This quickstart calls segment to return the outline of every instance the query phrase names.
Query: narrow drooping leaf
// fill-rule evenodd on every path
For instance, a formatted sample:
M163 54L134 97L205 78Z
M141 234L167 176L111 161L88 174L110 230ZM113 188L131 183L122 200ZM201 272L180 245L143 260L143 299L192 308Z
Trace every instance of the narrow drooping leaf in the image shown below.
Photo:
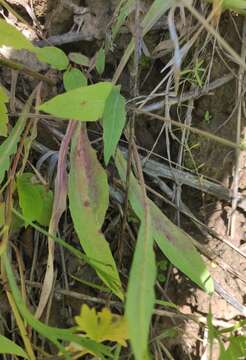
M44 278L41 292L38 305L34 316L38 319L40 318L48 302L52 289L54 277L54 258L55 244L52 236L56 236L60 219L63 213L66 209L67 195L67 185L68 181L67 170L67 155L69 146L76 124L70 121L65 135L60 146L55 184L54 198L52 212L50 221L49 225L48 248L48 254L46 270Z
M6 104L9 100L9 99L4 90L0 85L0 136L2 136L6 137L8 132L7 124L8 124L8 113L7 109Z
M161 250L168 259L173 264L199 286L208 293L212 293L214 288L212 279L203 260L193 244L191 237L169 220L153 202L149 199L152 228L152 234L154 238ZM141 199L141 192L140 187L136 179L132 176L130 189L129 190L129 200L134 211L141 220L143 217L143 205ZM125 181L126 167L126 162L121 152L117 150L116 163L118 171L122 180Z
M209 294L213 293L214 290L213 281L200 255L192 243L192 238L186 233L169 220L153 202L151 202L151 212L153 228L153 235L156 242L161 250L169 260L171 262L180 270L185 274L193 281Z
M96 65L95 63L96 69L99 75L102 75L105 69L105 50L102 48L101 47L97 54L96 59Z
M82 247L88 257L95 265L97 273L104 282L116 295L122 299L123 297L119 275L109 246L102 233L101 228L108 205L109 197L109 192L106 173L98 161L96 155L89 142L85 128L81 129L81 124L78 124L78 127L73 137L71 152L68 194L69 194L69 205L75 229L78 235Z
M56 96L47 102L39 106L39 110L46 112L58 117L76 120L85 121L95 121L102 117L106 101L111 92L113 88L112 83L108 82L99 83L85 87L80 88L69 91L61 95Z
M114 41L120 29L125 22L127 18L134 8L135 2L134 0L130 0L126 1L121 1L119 5L118 4L117 15L115 22L112 26L112 40Z
M103 124L103 129L104 151L104 160L106 165L107 165L112 155L114 154L125 124L126 120L125 101L124 97L120 95L119 89L116 86L111 92L106 102L102 120Z
M152 27L164 14L173 4L173 0L154 0L154 1L150 7L143 20L141 24L143 35L146 35ZM132 39L126 49L119 65L115 73L112 81L115 83L118 81L119 77L131 56L135 48L135 43L134 39Z
M5 223L5 203L0 201L0 232Z
M24 107L21 115L7 138L0 146L0 184L2 183L5 173L9 168L10 164L10 157L15 154L17 147L17 145L20 139L21 134L25 126L28 115L33 100L34 94L32 94L26 103Z
M49 223L51 215L53 196L52 192L46 189L44 185L37 183L37 177L32 173L24 173L17 177L17 187L19 199L19 203L25 217L30 221L36 221L43 226L47 226Z
M26 49L30 51L35 51L35 48L31 42L19 31L13 26L9 24L4 20L0 18L0 46L4 45L15 48L16 49Z
M141 222L131 268L127 291L126 314L129 326L129 336L135 358L138 360L149 359L148 348L148 341L150 324L155 302L155 297L154 290L156 275L156 270L155 257L153 247L154 240L151 219L150 205L144 189L139 186L136 179L131 175L129 186L129 200L131 200L132 191L136 190L135 181L138 186L136 195L141 206L137 214ZM117 152L116 163L122 179L124 183L126 180L126 164L125 160L120 158L119 152ZM122 163L124 167L120 167Z
M156 271L155 258L153 248L153 239L150 215L147 209L147 214L141 221L137 242L134 253L133 261L131 267L130 275L127 292L126 310L126 314L129 326L129 337L136 360L149 359L148 352L148 341L150 324L155 302L154 285L155 285Z
M164 14L173 4L173 0L154 0L154 1L150 7L143 20L141 24L143 35L146 35L152 27ZM119 77L131 56L135 48L135 43L134 39L132 39L127 47L115 73L112 81L115 83L118 81Z
M72 68L64 73L63 78L64 87L66 91L68 91L88 85L87 84L87 80L85 76L80 70L76 68Z
M64 52L60 49L56 47L46 47L40 48L36 47L35 46L34 51L39 60L46 63L52 65L50 66L58 70L65 70L68 66L69 62L68 58Z
M0 354L10 354L22 357L28 359L28 356L24 350L19 346L9 339L1 335L0 336Z

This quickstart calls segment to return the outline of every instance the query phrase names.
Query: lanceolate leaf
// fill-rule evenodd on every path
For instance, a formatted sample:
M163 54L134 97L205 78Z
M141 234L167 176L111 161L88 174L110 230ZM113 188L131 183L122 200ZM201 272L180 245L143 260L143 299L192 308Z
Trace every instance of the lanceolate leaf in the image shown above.
M107 165L112 155L114 154L125 124L126 119L125 104L125 100L123 96L121 96L118 88L114 87L109 96L107 100L105 105L105 109L103 115L103 129L104 151L104 160L106 165Z
M154 238L161 250L169 260L173 264L184 273L193 281L208 293L213 293L213 281L200 255L193 245L191 237L171 222L149 198L151 219L152 223L152 233ZM131 184L129 191L129 200L134 211L141 220L143 217L143 205L141 199L141 192L140 187L136 179L132 175ZM122 155L118 150L116 158L116 165L121 178L124 182L126 171L126 162Z
M109 192L106 173L98 161L95 152L90 145L85 128L81 129L81 124L78 124L78 127L73 137L70 161L69 185L68 189L69 199L69 205L75 229L78 235L82 247L89 258L95 265L96 271L100 277L105 283L118 297L123 298L120 281L116 266L110 250L110 248L101 231L101 227L103 222L108 205L109 197Z
M28 357L25 351L19 346L9 339L1 335L0 336L0 354L10 354L22 357L28 359Z
M46 112L58 117L76 120L85 121L95 121L102 117L104 110L105 104L107 99L110 94L113 87L112 83L108 82L99 83L85 87L83 87L69 91L61 95L56 96L47 102L39 106L39 110Z
M151 221L150 204L143 190L138 184L136 179L132 176L130 179L129 192L129 201L133 200L135 196L136 212L141 222L137 242L131 267L127 293L126 312L127 318L129 325L129 336L135 357L138 360L149 359L148 350L148 340L150 323L154 307L155 301L154 289L156 276L156 269L155 258L153 248L153 242L154 242L152 225ZM116 164L122 180L126 182L126 163L124 160L117 151Z
M21 115L11 132L7 139L0 145L0 184L2 183L5 173L8 169L10 165L10 157L15 154L17 147L17 145L20 139L21 134L25 126L28 114L30 111L30 109L34 95L35 94L32 94L26 103L24 107Z
M6 137L7 135L7 131L8 117L6 103L7 103L9 99L4 90L0 85L0 136L2 136Z
M154 289L156 274L155 258L153 248L153 239L150 215L148 209L146 209L147 211L144 218L141 221L137 242L132 263L127 293L126 314L129 326L129 336L136 360L141 360L148 359L148 339L150 323L154 307L155 301Z
M151 200L151 212L153 228L153 235L156 242L161 250L170 261L179 269L198 285L206 291L206 292L211 294L214 290L213 281L200 255L193 245L191 237L167 218L155 204Z

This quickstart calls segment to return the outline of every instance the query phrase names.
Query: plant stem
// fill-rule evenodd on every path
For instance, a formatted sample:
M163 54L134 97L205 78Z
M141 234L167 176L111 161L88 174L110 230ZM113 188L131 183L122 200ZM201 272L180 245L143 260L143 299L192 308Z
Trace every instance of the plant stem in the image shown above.
M49 85L54 86L55 84L55 82L47 77L47 76L41 74L29 68L24 65L13 61L2 57L1 55L0 57L0 65L6 66L14 70L16 70L24 73L38 80L47 82Z

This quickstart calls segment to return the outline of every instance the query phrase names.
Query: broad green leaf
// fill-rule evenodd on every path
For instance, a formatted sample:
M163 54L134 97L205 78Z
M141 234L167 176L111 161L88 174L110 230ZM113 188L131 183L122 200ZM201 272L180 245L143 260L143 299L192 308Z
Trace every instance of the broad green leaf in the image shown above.
M128 339L128 330L127 323L125 318L116 314L112 314L110 310L104 307L101 312L96 312L95 308L90 308L85 303L81 308L80 315L75 317L75 320L77 324L77 331L84 333L86 337L99 342L109 341L116 342L123 346L127 346L126 340Z
M83 66L89 67L90 61L90 59L86 56L80 53L74 53L76 52L72 53L74 52L70 53L69 52L68 58L69 56L70 61L74 62L76 64Z
M6 137L8 132L7 124L8 124L8 113L7 109L6 104L9 100L9 99L4 90L0 85L0 136L2 136Z
M17 345L12 341L5 337L1 335L0 336L0 353L3 354L10 354L22 357L28 359L28 355L26 353L21 347Z
M0 46L4 45L12 47L16 49L26 49L30 51L35 51L35 48L29 40L19 31L13 26L9 24L4 20L0 18Z
M7 138L0 146L0 184L1 184L4 178L5 172L9 169L10 163L10 157L15 154L15 153L17 149L17 145L20 139L21 134L24 129L28 115L29 114L33 98L34 98L34 94L32 94L26 103L24 107L21 115Z
M122 133L126 121L125 100L120 94L119 90L116 86L110 94L106 102L102 120L103 122L103 129L104 151L104 160L106 165L107 165L111 157L115 152L118 143Z
M16 284L15 278L8 256L6 252L2 255L2 259L7 276L8 280L8 284L10 288L20 313L27 323L42 336L52 342L62 353L66 354L66 350L62 344L61 345L61 340L68 343L72 342L81 346L82 346L91 352L97 354L97 356L103 360L105 359L103 355L112 356L109 350L105 345L99 344L92 340L83 338L79 335L74 335L74 328L70 329L62 329L54 327L48 326L36 319L28 309L25 304L22 297L20 292Z
M171 263L173 264L199 286L208 293L212 293L214 290L213 281L200 255L192 243L192 239L189 235L179 228L169 220L153 202L149 199L151 217L152 227L152 233L154 238L161 250ZM134 211L141 220L144 214L143 211L143 205L141 199L141 192L140 187L135 177L131 176L131 185L129 191L129 200ZM125 180L126 168L126 162L122 155L118 150L116 158L116 165L119 173L122 180Z
M53 196L52 192L47 190L44 185L38 184L36 176L32 173L25 173L17 177L17 188L19 199L19 203L22 210L24 216L30 221L36 221L40 224L44 226L48 226L50 220L52 208Z
M134 253L133 261L131 267L130 275L127 292L126 308L126 312L129 328L129 336L130 340L136 360L140 360L149 359L148 350L148 340L150 324L155 302L154 285L155 285L156 271L155 260L153 248L153 238L151 224L150 214L142 218L137 241Z
M71 70L66 71L63 75L63 81L65 90L67 91L82 87L86 86L87 84L87 80L85 76L80 70L76 68L72 68Z
M224 351L223 349L220 355L219 360L234 360L245 359L246 357L246 336L233 335L235 336L231 336L229 340L230 342L228 348Z
M47 47L39 48L35 47L33 51L37 54L36 55L40 61L50 64L51 66L52 67L58 70L64 70L68 67L69 63L69 61L65 53L60 49L56 47Z
M96 84L69 91L61 95L56 96L47 102L39 106L39 110L49 113L57 117L83 121L95 121L102 117L106 101L111 92L113 88L112 83L108 82L102 82Z
M106 173L98 161L96 155L89 142L85 128L81 129L81 124L78 124L78 128L73 136L71 151L70 162L69 185L68 184L69 205L75 229L79 238L82 247L88 257L95 263L97 273L104 282L116 295L122 299L123 297L119 275L108 243L105 239L101 230L102 225L108 205L109 197L109 192Z
M96 65L95 63L96 69L99 75L102 75L105 69L105 50L102 48L101 47L97 54L96 59Z

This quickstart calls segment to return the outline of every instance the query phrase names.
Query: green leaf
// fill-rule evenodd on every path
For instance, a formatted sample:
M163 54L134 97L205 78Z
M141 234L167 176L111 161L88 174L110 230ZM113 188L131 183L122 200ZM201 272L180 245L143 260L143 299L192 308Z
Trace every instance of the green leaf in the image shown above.
M15 154L15 153L17 149L17 145L20 139L21 134L24 129L26 122L28 116L30 111L31 106L34 96L34 94L32 94L26 103L24 107L21 115L12 130L10 134L7 138L0 146L0 185L4 179L5 173L9 168L10 164L10 157Z
M25 217L30 221L36 221L40 224L44 226L48 226L50 220L52 208L53 196L52 192L47 190L45 186L37 183L37 179L34 174L30 173L25 173L17 177L17 187L19 199L19 203Z
M84 333L86 337L87 337L98 342L102 342L107 341L116 342L123 346L127 346L126 340L128 339L128 328L126 318L113 313L107 308L103 308L101 312L96 312L95 308L91 308L86 304L82 304L80 315L75 317L75 320L78 326L77 331Z
M246 15L246 0L223 0L221 6L222 4L222 8L226 10L226 9L235 11L236 12L243 15ZM211 3L214 0L206 0Z
M124 97L121 96L118 87L114 87L106 102L102 120L103 124L104 156L104 160L106 165L107 165L112 155L114 154L125 124L126 120L125 101Z
M35 52L39 60L49 64L54 68L58 70L64 70L68 67L69 63L69 61L65 53L60 49L56 47L47 47L39 48L35 47L33 51Z
M104 282L118 297L123 298L122 290L118 272L108 243L105 239L101 230L109 200L109 191L106 173L98 161L96 155L89 142L85 128L81 129L81 124L78 124L78 128L73 136L71 151L70 162L69 185L68 183L69 206L75 229L79 238L82 247L86 254L90 259L92 263L95 262L95 269L100 277Z
M6 104L9 100L9 99L4 90L0 85L0 136L2 136L6 137L8 132L8 126L7 128L8 120L8 111L6 105Z
M79 53L71 52L73 53L69 53L68 58L69 56L70 61L74 62L76 64L83 66L89 67L90 61L90 59L86 56L80 53Z
M169 261L185 274L193 281L209 294L213 293L214 290L213 281L200 255L192 243L192 238L168 219L154 203L151 201L151 212L154 238L162 252L169 260Z
M96 65L95 63L96 69L99 75L102 75L105 69L105 50L102 48L101 47L97 54L96 59Z
M152 234L159 247L168 260L204 290L208 293L212 293L214 290L213 281L200 255L197 251L193 244L192 239L189 235L179 228L169 220L153 202L149 199L152 227ZM132 174L129 192L129 200L134 211L141 220L144 214L143 211L143 204L141 200L141 189L136 179ZM126 175L126 162L121 153L117 150L116 165L121 178L124 182Z
M130 276L128 285L126 307L126 312L129 328L129 336L130 340L136 360L149 359L148 352L148 339L150 323L154 307L155 302L154 287L156 275L156 270L154 253L153 248L153 239L149 213L141 222L137 242L131 267Z
M230 343L228 347L224 352L222 349L222 353L220 355L219 360L230 360L245 359L246 357L246 336L235 336L235 335L230 337Z
M72 90L65 93L57 96L53 98L47 102L39 106L38 109L45 112L49 113L57 117L83 121L95 121L102 117L106 101L111 92L113 88L112 83L108 82L103 82L81 88Z
M12 47L16 49L26 49L30 51L35 51L35 48L31 42L19 31L13 26L9 24L4 20L0 18L0 46L4 45Z
M165 0L167 1L159 0L155 0L152 4L145 16L141 24L141 25L143 29L144 36L152 27L163 15L173 4L173 0Z
M3 354L10 354L22 357L28 359L28 355L26 353L21 347L17 345L12 341L5 337L1 335L0 336L0 353Z
M4 202L0 202L0 231L3 226L4 226L5 222L5 204Z
M118 11L117 16L115 22L112 27L112 40L114 41L120 29L125 22L127 17L131 13L134 8L135 0L128 0L127 2L123 1L122 0L118 6Z
M87 80L83 73L78 69L76 68L72 68L72 69L65 72L63 76L63 81L65 90L67 91L82 87L87 86Z

